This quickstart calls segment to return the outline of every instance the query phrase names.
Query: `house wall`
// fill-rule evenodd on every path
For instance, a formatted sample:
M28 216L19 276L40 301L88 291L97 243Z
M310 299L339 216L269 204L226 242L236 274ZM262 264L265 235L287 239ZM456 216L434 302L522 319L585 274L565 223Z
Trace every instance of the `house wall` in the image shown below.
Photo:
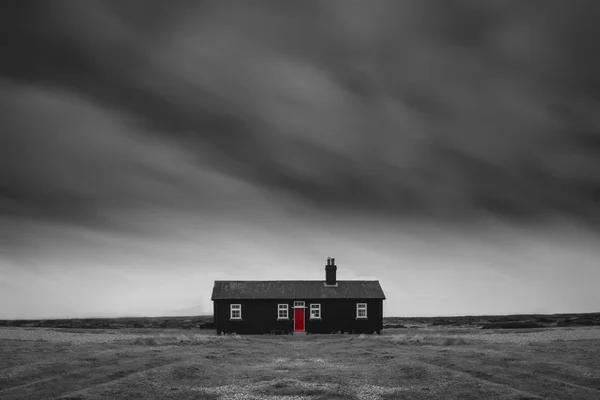
M268 300L215 300L215 322L217 333L258 334L269 333L273 330L280 330L288 333L293 330L293 301L285 300L280 301ZM242 320L230 320L230 304L241 304L242 310ZM288 304L288 320L278 320L277 317L278 304Z
M310 320L307 310L306 331L310 333L330 333L340 331L350 333L367 333L380 332L383 325L382 306L382 300L344 299L338 300L310 300L306 302L308 308L311 303L321 303L321 320ZM356 308L356 303L367 303L367 319L356 319L357 312Z
M339 300L325 299L314 300L304 299L289 300L214 300L214 319L217 333L258 334L269 333L273 330L280 330L287 334L293 331L293 307L294 301L304 301L306 306L305 313L305 330L309 333L330 333L339 331L351 333L366 333L381 332L383 324L383 313L382 300L340 299ZM230 304L242 304L242 320L230 320ZM310 319L310 304L321 303L321 320ZM277 320L278 304L288 304L289 320ZM358 302L367 304L367 319L356 319L356 306Z

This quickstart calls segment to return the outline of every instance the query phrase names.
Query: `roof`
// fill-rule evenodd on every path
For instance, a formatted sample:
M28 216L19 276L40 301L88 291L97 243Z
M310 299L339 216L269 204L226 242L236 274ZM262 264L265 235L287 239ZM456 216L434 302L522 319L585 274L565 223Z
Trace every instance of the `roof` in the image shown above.
M215 281L211 300L230 299L386 299L379 281L362 281L358 280L348 281L337 281L337 287L328 287L324 285L324 281L317 280L309 281L290 280L286 281Z

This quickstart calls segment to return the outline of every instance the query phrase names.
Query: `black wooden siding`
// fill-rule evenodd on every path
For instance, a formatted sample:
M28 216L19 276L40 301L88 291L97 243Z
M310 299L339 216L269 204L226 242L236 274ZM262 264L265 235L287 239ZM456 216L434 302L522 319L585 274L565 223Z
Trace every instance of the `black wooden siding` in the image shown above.
M372 333L381 331L383 324L383 304L381 299L305 299L297 298L293 300L261 299L252 299L234 300L230 299L214 300L214 312L215 324L217 333L258 334L269 333L273 331L293 332L294 301L305 301L305 329L307 333L322 333L326 334L340 331L350 333ZM242 320L230 320L230 304L241 304L242 310ZM321 304L321 320L310 320L310 304ZM357 303L367 303L367 319L356 319ZM288 320L278 320L278 304L288 304Z

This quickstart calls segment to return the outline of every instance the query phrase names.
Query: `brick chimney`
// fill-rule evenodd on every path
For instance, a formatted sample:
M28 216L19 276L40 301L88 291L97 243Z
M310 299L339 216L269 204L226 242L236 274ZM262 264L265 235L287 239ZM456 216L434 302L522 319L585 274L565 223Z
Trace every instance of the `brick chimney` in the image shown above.
M326 278L325 285L328 286L337 286L336 275L337 267L335 264L335 259L333 258L329 258L328 256L327 263L327 264L325 268L326 274Z

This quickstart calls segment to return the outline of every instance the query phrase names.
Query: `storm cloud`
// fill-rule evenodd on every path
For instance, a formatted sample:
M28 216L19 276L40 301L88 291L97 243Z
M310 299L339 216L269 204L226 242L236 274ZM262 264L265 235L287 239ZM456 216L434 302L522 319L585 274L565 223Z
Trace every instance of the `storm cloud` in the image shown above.
M333 212L361 212L400 216L469 220L485 214L524 222L559 215L597 223L600 182L599 58L597 50L599 5L594 1L502 2L416 0L397 2L226 2L194 1L8 2L2 15L3 62L0 66L2 115L2 214L27 218L55 218L81 223L104 220L109 210L150 205L201 208L219 201L206 195L217 182L203 176L209 171L240 180L274 194Z

